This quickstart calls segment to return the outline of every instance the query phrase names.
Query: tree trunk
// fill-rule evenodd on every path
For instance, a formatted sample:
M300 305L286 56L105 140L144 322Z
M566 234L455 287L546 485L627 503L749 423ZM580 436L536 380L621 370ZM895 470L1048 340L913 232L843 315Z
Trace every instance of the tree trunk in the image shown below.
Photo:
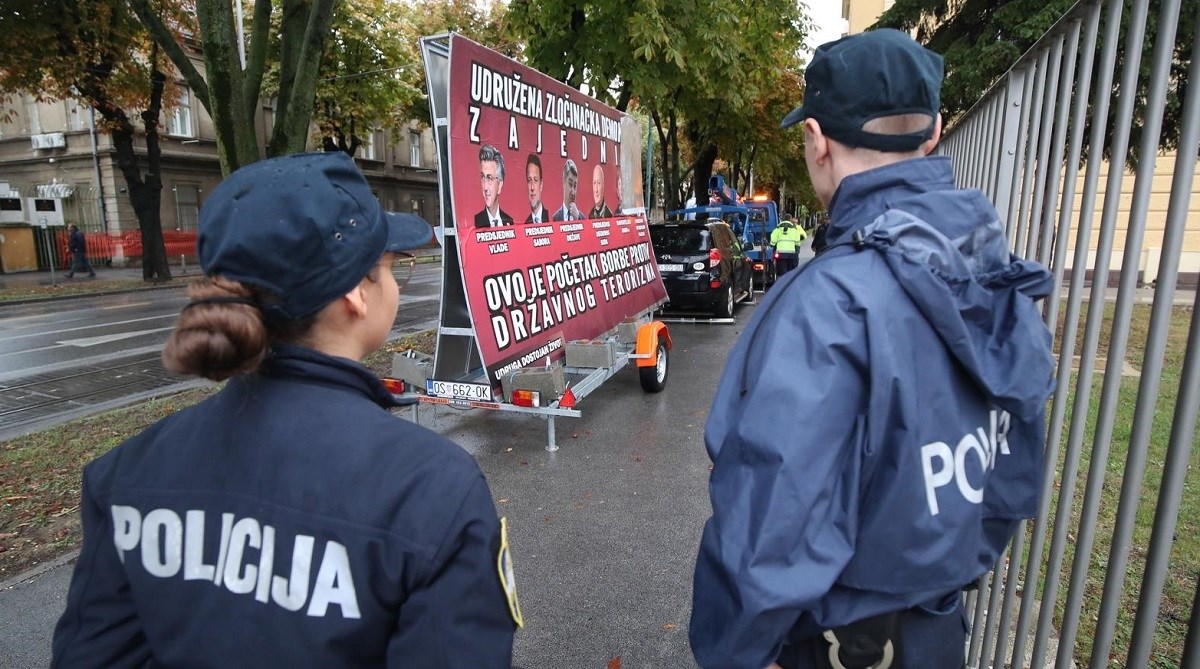
M166 253L161 223L161 149L158 130L165 76L157 67L157 46L152 50L152 80L150 106L141 114L146 136L148 168L144 185L140 190L140 201L135 201L134 206L137 213L143 246L143 279L148 282L165 282L171 279L169 263Z
M708 183L712 173L712 168L718 153L717 145L712 142L708 142L697 152L694 164L693 188L697 196L698 205L708 203Z

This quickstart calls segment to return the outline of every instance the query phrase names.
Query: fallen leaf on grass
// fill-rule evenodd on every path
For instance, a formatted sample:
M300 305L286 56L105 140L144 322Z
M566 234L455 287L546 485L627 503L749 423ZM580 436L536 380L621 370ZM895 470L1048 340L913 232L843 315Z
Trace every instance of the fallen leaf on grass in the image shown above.
M497 503L500 504L504 504L508 502L510 500L507 498L500 498Z
M667 623L663 625L663 629L667 631L671 631L675 629L676 625L671 623Z
M616 656L608 661L606 669L622 669L622 661L620 656Z

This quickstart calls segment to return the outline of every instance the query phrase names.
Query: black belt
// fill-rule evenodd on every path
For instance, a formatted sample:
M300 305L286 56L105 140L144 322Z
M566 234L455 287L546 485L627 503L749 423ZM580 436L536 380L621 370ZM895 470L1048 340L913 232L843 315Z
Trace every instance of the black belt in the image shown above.
M818 658L818 666L833 669L904 669L900 645L901 638L900 619L908 610L880 615L823 632L822 638L826 644L817 644L818 651L825 650L824 657Z
M814 666L823 669L904 669L901 638L901 621L905 616L916 614L910 609L876 616L823 632L821 636L810 639L804 643L812 645ZM794 653L783 652L777 663L785 669L808 665L800 664L801 648L793 648Z

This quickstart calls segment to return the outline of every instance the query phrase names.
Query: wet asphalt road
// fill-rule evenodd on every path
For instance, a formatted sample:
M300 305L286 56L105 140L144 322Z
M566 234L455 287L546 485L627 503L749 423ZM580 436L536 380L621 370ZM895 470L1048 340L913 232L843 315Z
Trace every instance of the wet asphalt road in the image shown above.
M208 383L204 381L173 375L164 369L158 356L187 297L181 287L105 296L92 296L26 304L0 306L0 440L9 439L70 420ZM435 327L440 293L440 264L417 264L401 297L401 308L393 328L393 337Z

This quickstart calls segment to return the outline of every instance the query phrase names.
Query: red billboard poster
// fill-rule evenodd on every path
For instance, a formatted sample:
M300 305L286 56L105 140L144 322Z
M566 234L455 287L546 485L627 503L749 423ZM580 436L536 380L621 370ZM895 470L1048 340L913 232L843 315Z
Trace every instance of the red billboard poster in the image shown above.
M451 37L449 64L448 147L452 205L463 285L482 360L493 385L512 369L563 358L565 341L595 338L629 317L651 310L667 297L653 255L641 198L641 128L633 119L543 74L457 35Z

